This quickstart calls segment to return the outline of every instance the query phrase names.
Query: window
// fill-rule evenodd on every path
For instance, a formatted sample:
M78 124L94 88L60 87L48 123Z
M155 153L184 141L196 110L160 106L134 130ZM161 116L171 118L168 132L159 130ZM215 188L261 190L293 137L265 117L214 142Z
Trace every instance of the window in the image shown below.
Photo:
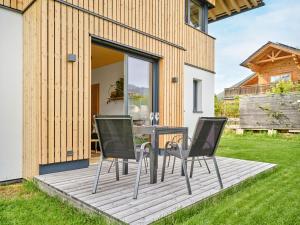
M195 28L205 32L207 32L208 16L208 12L207 5L203 3L199 0L186 0L186 23L194 27Z
M202 112L202 81L200 80L195 80L194 78L193 83L193 112Z
M271 76L270 82L272 83L276 83L282 81L290 81L291 79L291 74L287 73L288 74L283 74Z

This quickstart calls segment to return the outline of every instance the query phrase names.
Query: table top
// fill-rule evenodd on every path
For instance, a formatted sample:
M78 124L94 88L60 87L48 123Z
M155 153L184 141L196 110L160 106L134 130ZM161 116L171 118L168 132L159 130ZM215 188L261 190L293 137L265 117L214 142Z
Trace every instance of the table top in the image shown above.
M150 126L152 125L148 125L144 126L133 126L133 129L134 133L145 134L152 134L156 133L161 134L167 134L182 133L186 133L188 132L188 128L187 127L169 126L156 125Z

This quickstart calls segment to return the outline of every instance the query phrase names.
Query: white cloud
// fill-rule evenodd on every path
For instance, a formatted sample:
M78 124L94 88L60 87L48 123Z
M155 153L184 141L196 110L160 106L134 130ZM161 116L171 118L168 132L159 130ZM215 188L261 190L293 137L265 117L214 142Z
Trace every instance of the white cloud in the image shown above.
M300 0L269 0L265 1L266 6L229 18L220 21L212 24L209 27L209 32L217 38L216 43L216 93L218 93L224 89L241 80L253 72L238 65L264 44L269 41L278 42L300 48Z

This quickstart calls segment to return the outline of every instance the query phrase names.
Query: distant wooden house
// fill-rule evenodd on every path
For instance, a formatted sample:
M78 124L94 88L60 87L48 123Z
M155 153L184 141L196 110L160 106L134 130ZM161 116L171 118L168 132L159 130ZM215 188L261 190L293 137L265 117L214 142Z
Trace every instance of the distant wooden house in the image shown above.
M300 49L289 46L279 43L268 42L249 57L240 65L252 70L254 73L249 76L248 77L229 88L225 88L224 93L224 99L231 99L235 96L246 95L253 95L265 93L267 91L276 83L282 80L291 81L295 83L300 83Z

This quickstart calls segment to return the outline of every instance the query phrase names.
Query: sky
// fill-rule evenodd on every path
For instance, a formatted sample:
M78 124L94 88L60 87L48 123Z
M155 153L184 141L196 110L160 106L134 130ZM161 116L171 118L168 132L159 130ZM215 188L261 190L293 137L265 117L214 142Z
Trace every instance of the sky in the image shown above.
M264 0L265 6L209 24L209 34L216 38L215 47L216 60L215 62L216 66L215 93L217 94L223 91L225 87L229 87L250 75L252 71L239 65L263 45L269 41L283 43L295 47L300 48L300 0Z

